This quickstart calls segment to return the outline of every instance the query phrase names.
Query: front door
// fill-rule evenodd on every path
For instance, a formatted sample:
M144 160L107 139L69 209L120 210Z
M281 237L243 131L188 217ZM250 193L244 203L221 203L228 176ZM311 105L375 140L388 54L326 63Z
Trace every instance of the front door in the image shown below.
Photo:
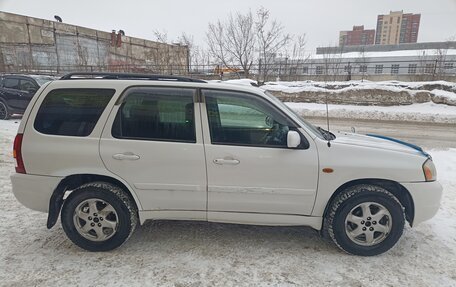
M127 90L121 104L114 107L103 133L100 145L100 152L107 169L125 180L135 191L144 210L155 211L206 211L207 198L206 183L206 167L199 109L199 104L195 102L197 90L184 88L158 87L135 87Z
M203 125L206 155L208 183L208 217L210 221L211 212L231 212L307 215L311 214L316 194L318 177L318 160L316 147L312 140L308 137L281 111L267 100L259 96L243 93L208 89L202 91L203 98L202 111ZM302 139L301 146L296 149L287 149L287 134L289 130L299 131Z

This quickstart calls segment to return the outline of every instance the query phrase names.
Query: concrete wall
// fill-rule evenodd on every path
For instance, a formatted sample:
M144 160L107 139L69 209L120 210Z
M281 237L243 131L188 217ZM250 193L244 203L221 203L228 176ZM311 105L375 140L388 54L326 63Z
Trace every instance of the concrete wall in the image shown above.
M146 72L170 74L188 74L188 50L187 46L170 45L142 39L130 37L62 23L3 12L0 11L0 72L16 72L62 74L74 71L102 71L135 72Z

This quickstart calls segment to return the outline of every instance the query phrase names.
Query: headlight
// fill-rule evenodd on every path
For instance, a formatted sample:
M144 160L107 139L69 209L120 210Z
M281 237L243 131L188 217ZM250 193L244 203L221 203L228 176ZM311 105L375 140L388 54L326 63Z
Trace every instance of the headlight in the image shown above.
M428 159L423 165L423 170L426 181L435 181L437 177L437 174L435 166L432 160L430 159Z

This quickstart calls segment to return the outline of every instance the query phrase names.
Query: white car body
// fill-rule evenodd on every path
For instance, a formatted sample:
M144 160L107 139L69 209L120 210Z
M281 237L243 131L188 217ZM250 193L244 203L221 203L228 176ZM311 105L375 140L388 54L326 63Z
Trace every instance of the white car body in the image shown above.
M14 194L21 203L34 210L48 212L52 194L62 180L73 175L97 175L111 178L123 184L134 198L139 211L140 223L152 219L195 220L247 224L278 225L306 225L318 230L322 228L323 217L329 202L337 190L350 183L379 180L402 186L403 198L409 198L408 215L410 224L415 225L432 217L438 211L442 189L438 181L426 181L423 171L423 164L429 159L423 152L400 143L370 136L348 133L337 133L335 140L328 141L319 136L293 113L259 88L215 83L179 83L179 87L198 88L233 91L252 94L270 103L299 125L299 131L309 143L308 149L287 149L211 144L210 130L205 102L194 102L196 138L196 143L180 143L161 141L124 140L115 138L111 135L111 127L119 108L116 104L124 91L132 86L175 87L177 83L136 80L93 80L58 80L43 86L37 93L28 107L21 122L18 133L23 134L22 155L27 174L16 173L11 176ZM34 128L33 122L48 91L61 88L68 89L81 87L115 89L115 93L100 117L90 135L85 137L57 136L42 134ZM129 153L139 155L139 160L128 160ZM112 157L120 154L126 156L127 160Z

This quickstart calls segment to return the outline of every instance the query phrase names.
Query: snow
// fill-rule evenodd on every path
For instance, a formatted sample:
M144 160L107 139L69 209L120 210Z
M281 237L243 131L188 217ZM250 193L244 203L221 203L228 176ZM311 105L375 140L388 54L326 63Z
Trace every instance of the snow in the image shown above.
M366 107L356 106L352 107L342 106L333 106L336 111L331 116L338 117L360 118L369 119L372 115L374 120L382 117L384 112L388 112L387 117L392 120L402 120L402 116L406 116L405 120L439 122L441 119L443 123L453 123L456 116L456 83L441 81L415 82L386 81L378 82L365 81L327 82L301 81L291 82L268 82L260 88L269 91L298 95L298 93L318 93L330 95L342 94L342 96L348 95L352 92L367 91L358 94L351 100L354 104L359 97L368 99L373 95L381 95L385 94L386 101L382 105L397 104L400 102L394 97L404 97L404 92L410 95L408 102L419 102L428 101L423 104L413 104L408 106L392 107ZM369 117L365 114L356 115L350 112L355 110L360 112L369 111ZM301 109L312 109L312 103L305 106L295 106ZM309 94L300 94L299 97L304 97ZM382 93L382 91L394 92L392 93ZM321 116L321 114L315 115L310 114L310 116ZM316 104L314 107L322 107ZM314 108L314 110L320 110L320 108ZM316 95L310 94L311 98ZM401 113L399 116L397 112Z
M348 119L386 120L397 121L427 122L450 123L456 124L456 106L451 106L429 102L427 103L398 106L368 106L346 105L328 105L329 117L333 118ZM314 103L296 103L288 102L287 105L296 111L305 118L308 117L326 117L326 105Z
M209 82L221 82L229 84L242 85L246 85L251 87L252 85L255 86L257 85L257 81L245 78L243 79L235 79L222 81L220 80L213 80Z
M234 79L230 80L224 81L224 83L236 84L240 84L245 85L252 86L252 84L257 85L257 82L253 80L249 79Z
M434 96L446 99L446 102L456 106L456 93L452 92L445 91L443 90L435 89L430 92L435 95Z
M282 81L272 82L268 82L261 86L262 89L272 91L280 91L286 93L311 92L321 92L340 93L352 90L357 90L380 89L395 92L408 92L412 95L418 91L424 92L430 92L423 89L424 86L442 86L449 90L456 91L456 83L441 81L411 82L387 81L374 82L365 80L363 81L353 80L355 81L333 81L329 82L309 81L296 81L288 82ZM456 94L448 91L448 94L452 94L456 97ZM429 93L432 93L440 90L434 90Z
M59 222L51 231L46 229L46 214L32 211L21 205L13 196L9 177L15 168L11 153L13 138L20 123L14 121L0 121L0 219L0 286L304 286L456 286L456 227L454 223L456 210L456 149L431 150L444 191L442 205L436 217L413 228L407 227L402 238L392 250L382 255L368 258L346 255L333 245L321 239L316 232L308 228L296 227L266 227L208 223L163 221L149 222L139 228L125 245L114 251L102 253L92 253L81 250L67 239Z

